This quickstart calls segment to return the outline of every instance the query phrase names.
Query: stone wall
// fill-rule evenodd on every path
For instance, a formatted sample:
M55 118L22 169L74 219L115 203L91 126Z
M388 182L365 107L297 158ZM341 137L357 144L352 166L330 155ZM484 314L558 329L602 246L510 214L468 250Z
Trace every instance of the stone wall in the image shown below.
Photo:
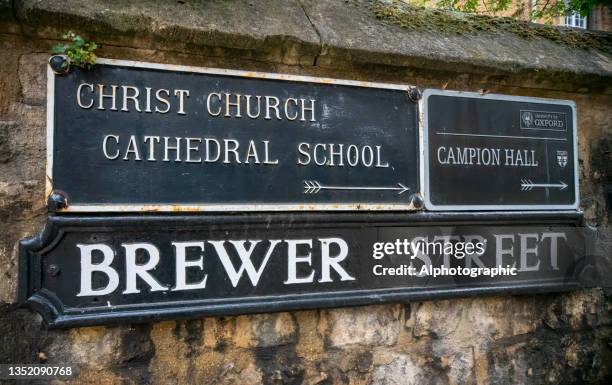
M582 33L410 8L393 1L233 0L139 2L0 0L0 235L0 363L80 364L76 384L359 384L501 384L612 383L612 291L604 288L586 289L569 293L486 297L243 316L65 330L47 330L37 314L16 307L17 241L41 230L47 216L44 195L46 62L52 45L69 28L99 43L101 57L410 84L429 87L546 97L576 100L578 110L581 205L590 224L598 227L600 255L610 258L612 240L609 226L612 203L612 36L604 34Z

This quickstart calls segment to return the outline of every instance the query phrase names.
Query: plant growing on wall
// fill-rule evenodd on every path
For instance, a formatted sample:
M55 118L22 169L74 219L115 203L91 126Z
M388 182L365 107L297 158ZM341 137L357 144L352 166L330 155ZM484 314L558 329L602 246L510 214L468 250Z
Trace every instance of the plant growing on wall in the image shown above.
M71 31L70 31L62 36L63 39L70 41L70 44L58 44L53 47L53 52L56 54L61 54L65 55L67 59L63 64L63 66L75 65L82 68L89 69L95 65L97 58L94 52L97 48L97 44L95 42L86 40Z
M612 4L612 0L532 0L528 1L498 0L400 0L406 3L424 6L433 6L437 8L493 16L504 16L505 12L510 12L511 17L519 19L527 11L532 21L537 21L547 23L551 23L557 17L578 14L583 17L588 15L597 5L602 5L610 7Z

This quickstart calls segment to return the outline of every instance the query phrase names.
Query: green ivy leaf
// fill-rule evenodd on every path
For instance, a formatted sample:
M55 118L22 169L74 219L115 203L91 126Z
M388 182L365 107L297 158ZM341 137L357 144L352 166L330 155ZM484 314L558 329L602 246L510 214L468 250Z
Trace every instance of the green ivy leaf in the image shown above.
M66 49L66 46L59 44L52 46L53 53L60 54L64 53Z
M82 37L78 36L76 36L74 40L75 43L77 47L81 47L85 45L85 41Z

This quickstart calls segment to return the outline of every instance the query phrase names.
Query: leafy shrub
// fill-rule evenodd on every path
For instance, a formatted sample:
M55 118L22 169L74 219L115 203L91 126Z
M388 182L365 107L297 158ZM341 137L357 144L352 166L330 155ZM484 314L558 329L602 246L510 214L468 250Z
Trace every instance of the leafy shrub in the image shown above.
M97 48L97 44L91 41L87 41L80 36L70 31L63 35L62 38L72 42L69 44L58 44L53 47L53 52L56 54L64 54L69 59L64 64L64 66L71 65L75 65L82 68L89 69L95 65L97 58L94 52Z

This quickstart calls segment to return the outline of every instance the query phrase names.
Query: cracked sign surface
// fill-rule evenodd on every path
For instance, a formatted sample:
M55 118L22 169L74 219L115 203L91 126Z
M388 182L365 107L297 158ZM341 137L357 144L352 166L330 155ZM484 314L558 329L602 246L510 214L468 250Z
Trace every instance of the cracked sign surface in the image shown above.
M73 68L67 75L50 75L50 135L49 174L53 183L47 189L64 191L69 205L64 211L184 211L357 209L376 210L411 209L411 195L419 191L417 106L408 96L408 86L336 80L296 76L151 64L103 59L90 71Z
M500 209L521 210L576 209L578 200L576 133L576 115L574 102L569 101L449 91L426 90L421 106L423 115L424 181L426 207L431 210L493 210Z

